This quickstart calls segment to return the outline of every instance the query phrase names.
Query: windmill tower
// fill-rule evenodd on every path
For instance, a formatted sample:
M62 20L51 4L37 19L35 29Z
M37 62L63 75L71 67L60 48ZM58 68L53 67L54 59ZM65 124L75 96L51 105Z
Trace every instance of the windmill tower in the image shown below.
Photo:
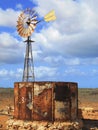
M35 30L37 24L44 20L47 22L52 21L50 20L55 20L56 18L54 10L53 10L46 15L42 20L38 21L37 18L37 14L35 10L33 9L29 9L29 8L25 10L20 14L19 18L18 16L17 26L17 30L20 36L28 39L25 41L26 45L26 51L24 64L23 77L22 81L24 82L35 81L34 68L33 58L32 51L32 42L35 42L31 40L31 35L34 31L34 28Z
M32 44L30 43L35 42L31 40L29 36L28 35L28 39L24 42L26 42L26 51L24 65L23 78L22 80L27 82L30 81L35 81L34 68L33 58L32 51Z

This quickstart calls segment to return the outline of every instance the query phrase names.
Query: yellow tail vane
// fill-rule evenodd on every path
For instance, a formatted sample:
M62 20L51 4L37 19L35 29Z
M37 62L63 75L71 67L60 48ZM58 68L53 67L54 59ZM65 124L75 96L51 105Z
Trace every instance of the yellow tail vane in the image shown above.
M47 14L45 15L44 20L47 22L51 21L56 19L55 12L53 9L52 11L51 11Z

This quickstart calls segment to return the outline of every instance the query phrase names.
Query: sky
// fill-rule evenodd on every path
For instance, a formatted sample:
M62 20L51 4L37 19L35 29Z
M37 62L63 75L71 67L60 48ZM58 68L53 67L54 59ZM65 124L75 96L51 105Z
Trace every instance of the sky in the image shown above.
M0 3L0 87L14 87L14 82L21 82L23 73L24 62L25 48L26 47L24 42L26 39L21 37L18 33L16 28L18 17L22 11L28 8L34 8L42 19L48 12L54 9L57 19L54 21L48 23L44 22L39 23L35 30L32 34L31 39L35 41L32 45L33 55L34 61L34 65L35 81L55 81L74 82L78 82L78 87L91 88L98 88L98 0L47 0L49 1L43 0L1 0Z

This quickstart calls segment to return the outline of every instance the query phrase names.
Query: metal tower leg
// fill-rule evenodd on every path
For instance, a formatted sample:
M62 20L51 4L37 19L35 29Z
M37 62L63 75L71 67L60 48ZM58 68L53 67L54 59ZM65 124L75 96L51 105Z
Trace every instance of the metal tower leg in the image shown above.
M25 82L31 81L35 81L34 70L33 56L32 53L32 47L31 42L33 42L35 41L31 41L30 37L27 37L29 38L25 41L26 43L26 51L24 64L23 77L22 81Z

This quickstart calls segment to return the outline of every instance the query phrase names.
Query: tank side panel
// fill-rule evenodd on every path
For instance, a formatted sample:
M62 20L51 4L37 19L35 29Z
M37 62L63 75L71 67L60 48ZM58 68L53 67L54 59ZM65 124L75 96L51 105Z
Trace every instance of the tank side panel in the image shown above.
M30 86L29 85L26 89L26 113L25 117L26 115L26 120L31 120L32 118L32 87ZM32 84L32 86L33 86L33 85Z
M52 84L50 83L34 83L34 100L33 111L33 115L32 115L34 120L40 120L38 121L43 120L50 120L51 122L52 118Z
M14 104L15 109L14 114L15 118L25 120L31 120L32 114L32 93L33 83L25 82L18 82L20 83L15 83L14 88L15 102L15 106Z
M56 113L54 115L55 121L66 121L70 120L70 113L71 115L70 110L70 93L69 84L67 83L55 83L54 92L55 111L54 113Z
M20 112L19 113L19 119L23 119L22 120L26 119L26 88L24 84L24 87L20 88L19 89L20 92L19 97L20 102L19 103Z
M78 113L78 91L77 84L70 83L70 87L71 97L71 119L73 120L77 119Z
M65 102L55 101L55 121L65 121L70 120L70 111L69 106L70 108L70 103L69 102Z
M18 93L19 89L18 83L15 83L14 86L14 116L17 120L19 117L19 91Z

